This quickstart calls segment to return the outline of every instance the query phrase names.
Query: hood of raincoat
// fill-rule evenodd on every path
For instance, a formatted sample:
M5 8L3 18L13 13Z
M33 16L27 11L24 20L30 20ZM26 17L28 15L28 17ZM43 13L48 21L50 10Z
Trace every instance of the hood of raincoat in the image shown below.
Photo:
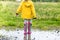
M29 4L25 3L25 7L27 7L27 8L31 6L31 5L32 4L28 3Z

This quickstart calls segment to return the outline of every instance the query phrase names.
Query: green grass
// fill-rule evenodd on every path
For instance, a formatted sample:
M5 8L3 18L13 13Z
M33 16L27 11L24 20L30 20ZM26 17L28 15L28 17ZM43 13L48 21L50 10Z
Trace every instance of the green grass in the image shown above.
M52 3L48 2L45 2L41 3L38 2L34 3L36 11L37 17L37 19L35 21L33 18L33 24L32 22L33 26L32 24L33 27L31 28L38 28L44 30L48 30L53 29L60 28L59 25L60 27L60 3L59 2L55 3L51 2ZM18 9L19 3L15 2L11 2L7 1L6 2L0 1L0 28L4 26L6 27L10 27L9 26L13 28L20 27L18 28L23 28L23 20L20 16L20 14L17 18L15 14L16 12L17 7Z

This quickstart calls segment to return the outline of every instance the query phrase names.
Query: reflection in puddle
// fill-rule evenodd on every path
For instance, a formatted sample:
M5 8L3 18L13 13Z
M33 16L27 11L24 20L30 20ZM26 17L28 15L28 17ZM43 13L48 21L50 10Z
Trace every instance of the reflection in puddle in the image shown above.
M54 31L42 31L36 30L32 30L32 34L30 35L24 35L23 32L25 31L21 30L16 31L18 30L10 31L12 30L7 31L3 29L1 30L0 31L0 40L60 40L60 31L58 34L57 31L53 30ZM27 37L26 38L26 36L27 36Z
M31 35L29 33L28 35L24 35L24 40L31 40Z

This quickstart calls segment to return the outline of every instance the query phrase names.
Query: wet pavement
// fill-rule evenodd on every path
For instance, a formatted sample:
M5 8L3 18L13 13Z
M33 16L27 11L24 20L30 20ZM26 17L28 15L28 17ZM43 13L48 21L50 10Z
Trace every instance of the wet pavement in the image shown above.
M29 37L29 40L60 40L60 32L55 30L50 31L46 31L36 30L32 30L32 31L31 35L28 35L27 40L28 40ZM25 31L22 30L15 30L11 31L13 30L6 31L5 29L1 29L0 32L0 40L24 40L24 36L23 32Z

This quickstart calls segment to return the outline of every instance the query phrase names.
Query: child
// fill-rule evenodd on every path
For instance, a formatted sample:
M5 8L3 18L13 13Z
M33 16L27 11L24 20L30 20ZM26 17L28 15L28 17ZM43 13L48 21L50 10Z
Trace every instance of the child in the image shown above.
M31 20L34 19L36 19L36 15L33 3L31 0L25 0L21 2L20 5L17 10L16 15L17 16L19 12L21 12L21 16L24 20L24 35L26 36L28 33L30 35L31 33L31 29L30 29L32 25L32 24ZM28 32L27 31L28 28ZM26 40L27 40L27 39L26 38Z

